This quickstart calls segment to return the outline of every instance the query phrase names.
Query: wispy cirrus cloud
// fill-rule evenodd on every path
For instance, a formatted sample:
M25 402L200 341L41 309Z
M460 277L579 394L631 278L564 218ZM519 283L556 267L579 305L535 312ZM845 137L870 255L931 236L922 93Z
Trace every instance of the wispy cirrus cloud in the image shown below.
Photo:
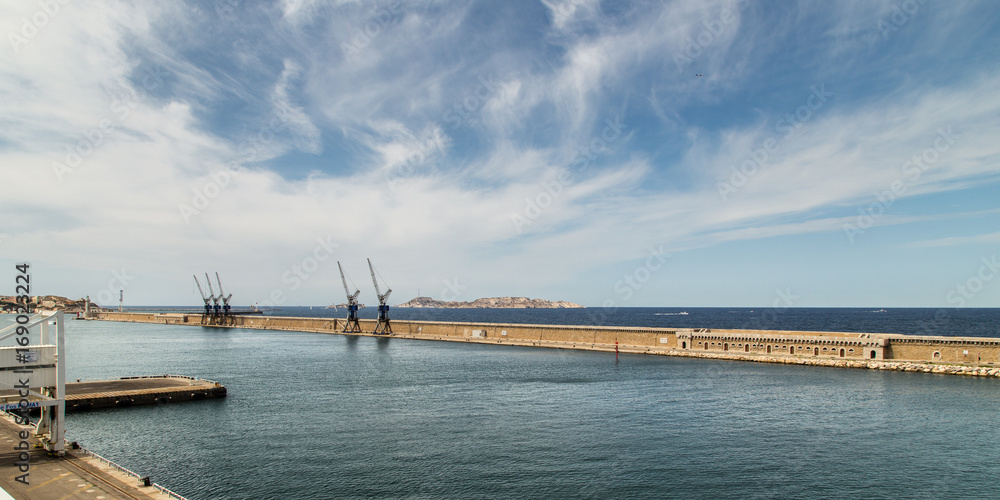
M937 247L960 246L969 244L996 243L1000 243L1000 232L981 234L970 236L956 236L931 240L920 241L911 243L910 246L917 247Z
M975 46L987 46L996 36L972 20L985 18L992 7L972 4L949 10L927 3L889 38L871 38L893 3L765 5L753 2L641 2L615 6L586 1L528 3L516 9L501 4L373 4L290 1L270 6L237 4L228 9L151 3L70 6L21 51L0 53L0 116L8 130L0 149L5 186L55 179L52 168L107 118L111 126L45 202L15 190L4 191L4 211L32 208L26 216L6 222L4 250L11 255L31 249L53 265L111 269L124 259L166 282L192 267L225 266L234 274L257 270L232 284L262 297L301 248L311 249L317 235L336 234L344 261L375 254L420 261L419 270L398 268L408 286L459 274L484 294L531 294L523 288L556 289L572 278L602 287L605 269L643 255L654 243L678 252L773 239L837 234L895 183L903 183L876 225L916 228L971 212L969 208L932 208L923 201L953 193L976 193L1000 180L996 86L1000 75L977 59ZM907 228L913 247L957 247L983 240L954 235L929 238ZM737 189L722 197L718 187L768 143L771 147ZM314 276L294 298L316 301L328 294L329 276ZM933 160L914 165L944 128L955 142ZM33 7L8 2L0 27L10 32ZM199 194L207 201L189 221L178 216L178 206L198 203ZM547 205L519 229L511 220L541 202ZM221 171L230 177L216 192L207 184ZM568 299L589 300L590 293L567 288ZM608 139L607 121L621 121L621 130ZM813 87L830 93L817 108ZM151 73L159 76L155 88L143 83Z

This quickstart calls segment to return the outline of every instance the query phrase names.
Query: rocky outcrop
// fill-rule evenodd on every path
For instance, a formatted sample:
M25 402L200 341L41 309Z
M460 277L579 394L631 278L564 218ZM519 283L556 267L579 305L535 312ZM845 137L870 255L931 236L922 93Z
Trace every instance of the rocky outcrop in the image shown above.
M73 300L65 297L50 295L46 296L32 296L29 301L32 311L39 310L62 310L68 313L84 312L86 299ZM7 311L12 311L19 310L20 307L15 296L0 296L0 309ZM90 307L90 311L101 311L102 309L91 302Z
M482 298L469 302L452 301L448 302L433 299L429 297L417 297L405 303L397 305L394 307L407 308L551 308L583 308L584 306L564 301L551 301L543 299L534 299L523 297L500 297Z

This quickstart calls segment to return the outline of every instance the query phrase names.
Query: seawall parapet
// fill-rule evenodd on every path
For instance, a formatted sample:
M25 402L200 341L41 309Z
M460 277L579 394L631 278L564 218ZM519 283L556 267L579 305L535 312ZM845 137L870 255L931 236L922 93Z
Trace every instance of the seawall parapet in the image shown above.
M568 325L544 325L392 320L392 337L587 350L608 351L792 364L1000 377L1000 338L925 336L873 333L742 330ZM265 316L232 316L223 324L213 324L200 314L173 314L101 312L94 319L115 321L294 331L340 334L344 326L344 319ZM376 320L360 320L363 335L373 335Z

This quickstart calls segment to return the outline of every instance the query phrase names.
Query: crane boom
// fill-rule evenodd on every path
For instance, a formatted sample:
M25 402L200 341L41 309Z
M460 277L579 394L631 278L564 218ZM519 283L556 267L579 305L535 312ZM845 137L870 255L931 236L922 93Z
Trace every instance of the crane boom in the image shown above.
M379 298L381 304L382 302L381 298L382 296L378 284L373 267L369 258L367 260L370 270L371 276L376 292L376 293Z
M392 292L391 288L387 290L385 294L382 294L380 291L373 266L370 260L371 259L367 259L370 270L371 275L376 291L380 305L385 305L386 301L388 297Z
M343 333L357 333L362 331L358 319L358 307L357 298L361 290L356 290L352 295L349 289L344 271L339 261L337 261L338 266L347 298L348 317L345 323Z
M205 312L202 318L202 322L206 321L211 313L212 305L211 307L210 303L213 299L212 295L206 298L206 297L196 275L193 275L197 286L204 302L204 308ZM209 286L211 286L210 283L209 281Z
M215 297L215 293L210 280L207 273L205 273L205 276L207 284L210 290L210 293L209 298L213 303L217 303L218 299Z
M207 306L210 300L210 299L206 297L201 286L197 279L196 275L192 275L195 281L201 296L206 305Z
M220 292L219 293L220 298L222 298L224 304L228 305L232 295L231 293L224 297L225 293L220 279L218 274L216 271L216 277Z
M379 288L376 273L370 259L367 259L372 279L379 302L378 311L378 318L376 326L373 333L378 334L391 334L392 332L389 317L389 307L386 303L388 297L392 292L391 288L387 288L386 292L382 294Z
M350 297L350 293L346 280L346 279L341 265L338 260L338 268L340 272L341 277L346 296L349 298Z
M351 294L348 287L346 277L341 265L338 260L338 267L341 275L344 288L346 296L347 296L348 304L356 304L358 295L360 294L360 290L356 290L354 294Z

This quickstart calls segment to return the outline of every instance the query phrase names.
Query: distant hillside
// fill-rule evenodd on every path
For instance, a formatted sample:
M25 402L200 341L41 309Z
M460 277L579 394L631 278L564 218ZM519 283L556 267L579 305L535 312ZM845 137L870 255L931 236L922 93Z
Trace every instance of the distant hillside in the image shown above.
M463 302L455 301L447 302L433 299L429 297L417 297L405 303L394 306L401 308L524 308L583 308L584 306L564 301L551 301L543 299L534 299L523 297L502 297L482 298L469 302Z
M85 299L74 300L59 296L49 295L44 296L31 296L31 303L32 310L63 310L68 313L84 312L85 308ZM4 311L12 311L17 309L16 297L12 296L0 296L0 308ZM103 310L91 301L90 310L95 311Z

